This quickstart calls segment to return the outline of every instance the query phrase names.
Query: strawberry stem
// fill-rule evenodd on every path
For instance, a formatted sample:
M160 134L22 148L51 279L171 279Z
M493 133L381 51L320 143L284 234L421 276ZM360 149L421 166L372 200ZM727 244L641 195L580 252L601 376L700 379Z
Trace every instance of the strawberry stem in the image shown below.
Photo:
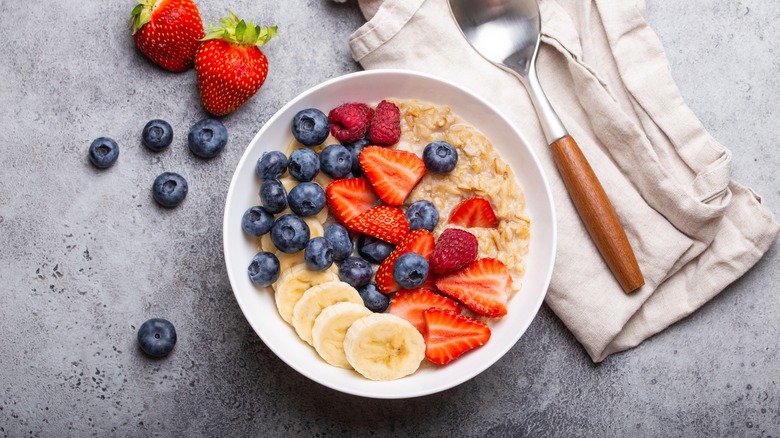
M151 20L152 12L158 0L138 0L139 4L135 6L131 12L131 16L129 24L132 28L132 35L134 35L147 23Z
M209 32L201 41L217 39L224 39L238 45L245 46L262 46L272 38L278 35L277 26L263 27L254 24L252 21L248 22L238 18L232 11L229 11L229 16L219 20L220 26L214 26L209 23Z

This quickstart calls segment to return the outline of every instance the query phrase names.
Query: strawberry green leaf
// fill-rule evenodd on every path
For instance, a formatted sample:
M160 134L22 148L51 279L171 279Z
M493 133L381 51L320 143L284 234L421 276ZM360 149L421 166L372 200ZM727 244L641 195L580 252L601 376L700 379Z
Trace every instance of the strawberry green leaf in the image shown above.
M219 20L219 26L209 25L209 32L201 41L217 39L223 39L235 44L243 46L262 46L272 38L278 35L277 26L265 27L257 26L252 22L247 22L237 17L232 11L228 11L229 16Z

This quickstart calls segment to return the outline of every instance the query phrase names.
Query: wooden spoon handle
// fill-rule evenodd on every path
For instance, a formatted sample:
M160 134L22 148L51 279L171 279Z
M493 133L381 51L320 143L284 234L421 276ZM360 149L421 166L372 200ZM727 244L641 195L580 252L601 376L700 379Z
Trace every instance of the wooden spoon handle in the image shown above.
M567 135L550 144L555 161L572 200L586 228L602 256L625 292L629 293L644 285L644 280L629 241L613 207L595 174L573 137Z

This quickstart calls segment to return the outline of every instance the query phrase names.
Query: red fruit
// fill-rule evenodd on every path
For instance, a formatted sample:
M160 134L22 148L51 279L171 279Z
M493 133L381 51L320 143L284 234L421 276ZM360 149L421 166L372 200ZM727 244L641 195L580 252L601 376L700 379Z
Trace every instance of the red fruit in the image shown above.
M372 144L383 146L389 146L399 142L401 134L400 121L400 110L394 103L383 100L377 105L374 116L369 128L369 138Z
M434 308L430 308L423 312L426 328L425 338L426 348L425 357L432 362L443 365L448 363L470 350L483 345L490 339L491 333L490 328L483 322L449 310Z
M393 278L393 270L396 260L402 255L409 252L414 252L424 257L428 260L430 255L434 249L435 244L435 240L432 234L428 230L422 229L409 232L390 254L380 265L376 273L375 281L379 290L386 294L394 292L400 289L400 288ZM429 287L428 282L420 287ZM429 280L433 278L430 274Z
M329 111L328 120L330 124L330 131L333 136L341 142L353 142L363 138L368 130L371 121L374 115L374 109L363 103L345 103Z
M448 228L440 235L430 259L430 270L436 274L443 274L456 271L467 266L477 258L478 244L477 238L472 234L464 230L453 228Z
M398 291L392 299L390 304L389 313L393 314L407 320L415 326L421 334L425 335L425 320L423 314L424 311L430 308L446 309L460 314L461 306L455 301L426 289L418 288L419 289L404 290Z
M498 224L497 218L489 202L485 199L481 197L474 197L461 202L453 209L448 219L448 223L466 228L478 227L485 228L497 228Z
M465 268L456 272L440 276L435 280L436 287L444 294L460 302L471 310L481 315L492 317L501 317L507 315L507 304L510 294L510 287L512 280L510 272L501 261L491 258L483 258L473 262Z
M204 38L195 58L195 68L201 99L207 111L216 116L225 115L236 110L259 90L266 78L268 71L268 60L259 48L278 34L276 26L263 28L251 22L247 23L230 12L228 17L220 20L221 27L210 27L210 33Z
M360 167L373 186L380 198L386 203L398 206L403 205L405 199L425 174L425 166L423 160L412 152L384 148L376 146L368 146L362 150L359 156Z
M329 211L336 219L345 224L376 205L380 200L370 183L366 178L353 178L351 179L342 179L331 182L326 189L326 199Z
M189 69L193 64L200 41L205 35L201 17L197 7L192 0L140 0L131 13L132 34L134 41L141 52L152 61L169 71L183 71Z
M403 211L396 207L382 205L370 209L362 213L350 221L346 224L349 229L360 233L368 235L392 244L399 244L410 231L409 224Z

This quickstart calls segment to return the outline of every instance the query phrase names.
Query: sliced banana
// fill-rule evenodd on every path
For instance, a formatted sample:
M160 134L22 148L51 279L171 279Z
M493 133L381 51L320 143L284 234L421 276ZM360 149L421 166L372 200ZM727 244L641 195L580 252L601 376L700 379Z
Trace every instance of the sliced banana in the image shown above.
M275 295L275 302L280 315L285 322L291 323L294 308L296 303L308 289L319 284L336 281L339 281L338 275L329 270L319 272L315 271L309 270L305 264L298 264L293 266L281 274L279 279L274 285Z
M304 222L306 223L309 228L310 234L310 238L320 237L324 236L324 229L322 224L316 216L310 217L303 218ZM326 211L325 207L322 211Z
M373 313L363 305L349 302L340 302L327 307L316 317L312 330L312 344L319 355L329 364L340 368L353 369L347 360L344 349L344 340L347 330L357 320Z
M311 345L313 345L312 332L315 320L322 310L331 305L342 302L349 302L357 304L362 304L363 302L357 290L349 284L339 281L334 281L317 285L310 288L306 291L294 306L292 318L292 324L299 337Z
M260 240L260 245L262 250L264 251L273 253L277 251L277 249L270 236L270 232L262 236Z
M278 180L281 182L287 193L288 194L299 182L298 180L291 176L287 176L280 179Z
M388 313L375 313L355 321L347 331L344 342L345 355L349 364L359 373L368 379L384 381L397 379L413 373L417 370L425 355L425 346L423 337L413 325L404 319Z
M284 272L297 265L304 264L305 260L304 258L305 254L303 250L290 254L279 251L273 252L279 261L280 265L280 272Z

